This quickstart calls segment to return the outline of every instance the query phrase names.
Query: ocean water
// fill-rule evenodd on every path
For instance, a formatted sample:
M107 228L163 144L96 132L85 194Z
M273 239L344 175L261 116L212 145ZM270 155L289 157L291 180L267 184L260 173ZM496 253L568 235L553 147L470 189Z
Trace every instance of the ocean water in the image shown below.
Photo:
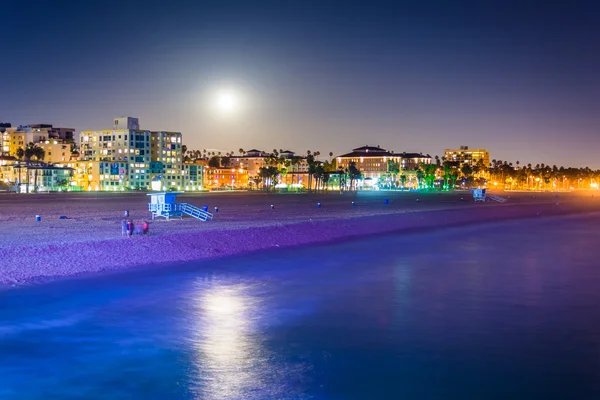
M518 221L475 227L367 238L333 245L268 251L229 259L60 282L0 292L0 399L489 399L600 399L600 219L596 217Z

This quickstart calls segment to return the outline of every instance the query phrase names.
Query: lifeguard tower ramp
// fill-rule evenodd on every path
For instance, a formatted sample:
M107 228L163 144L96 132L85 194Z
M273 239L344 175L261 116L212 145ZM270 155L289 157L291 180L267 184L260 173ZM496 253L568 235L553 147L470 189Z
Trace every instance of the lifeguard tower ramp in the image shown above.
M162 217L168 220L172 218L182 218L184 214L203 221L212 220L214 215L208 211L187 203L176 203L176 196L182 192L161 192L159 193L151 193L147 195L151 197L151 201L149 204L149 210L152 215L152 220L158 217Z
M212 220L213 218L213 214L196 206L186 203L178 203L179 206L182 213L203 221Z

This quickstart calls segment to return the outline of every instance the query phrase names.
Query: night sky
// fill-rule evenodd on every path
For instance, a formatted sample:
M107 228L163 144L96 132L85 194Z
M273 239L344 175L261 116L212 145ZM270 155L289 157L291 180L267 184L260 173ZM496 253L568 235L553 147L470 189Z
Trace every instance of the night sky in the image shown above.
M397 151L420 152L441 155L444 148L465 145L489 148L492 158L513 161L600 168L600 7L591 2L563 1L419 1L409 2L247 1L101 1L7 1L1 5L0 120L17 124L47 123L79 129L110 129L113 117L125 115L139 117L142 128L181 131L189 148L214 148L237 151L241 148L308 150L339 154L366 143ZM217 115L209 105L215 91L226 86L242 94L246 107L234 116Z

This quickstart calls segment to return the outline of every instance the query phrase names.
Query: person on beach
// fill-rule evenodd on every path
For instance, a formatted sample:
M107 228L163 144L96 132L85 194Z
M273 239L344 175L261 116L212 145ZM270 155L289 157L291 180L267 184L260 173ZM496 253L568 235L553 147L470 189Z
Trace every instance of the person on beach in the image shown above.
M126 236L128 231L128 223L126 219L123 219L121 224L122 226L122 236Z
M143 233L143 225L141 223L137 222L135 225L135 234L138 235L142 235Z
M134 223L131 219L127 221L127 236L130 237L133 235L135 227Z
M146 221L144 221L142 226L142 230L144 235L148 235L149 233L149 223Z

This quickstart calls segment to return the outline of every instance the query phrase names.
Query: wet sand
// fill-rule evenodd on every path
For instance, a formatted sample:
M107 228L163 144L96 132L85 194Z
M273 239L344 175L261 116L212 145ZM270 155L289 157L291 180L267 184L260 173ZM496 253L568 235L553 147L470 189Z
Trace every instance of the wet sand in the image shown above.
M183 219L150 221L151 236L127 238L121 236L121 222L125 209L135 221L150 220L150 214L147 210L149 197L142 193L76 193L21 195L0 193L0 284L21 284L44 281L53 278L178 262L215 258L272 248L324 243L363 236L401 231L405 232L510 219L533 218L600 211L600 197L590 192L572 193L533 193L523 192L497 193L507 198L507 203L474 203L469 192L442 193L361 192L357 193L275 194L240 192L181 194L177 200L200 206L207 205L212 212L216 206L219 210L212 222L202 222L189 217ZM35 222L35 215L41 215L41 222Z

